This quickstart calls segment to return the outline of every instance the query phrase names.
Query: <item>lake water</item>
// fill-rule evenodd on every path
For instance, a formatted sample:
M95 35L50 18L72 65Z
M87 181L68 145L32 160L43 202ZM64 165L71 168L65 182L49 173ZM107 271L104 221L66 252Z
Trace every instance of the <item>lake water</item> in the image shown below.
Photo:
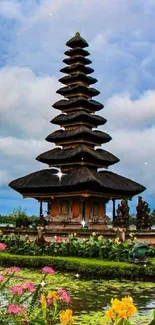
M85 310L89 311L104 310L109 306L111 298L116 298L120 299L126 296L130 296L132 297L137 308L139 312L139 314L144 315L150 313L150 311L155 309L155 288L153 283L133 282L120 282L114 281L94 280L87 284L87 288L81 286L75 290L71 292L73 299L74 310L78 312L85 311ZM78 300L78 305L77 303Z
M104 280L88 280L84 279L80 276L78 280L74 274L73 274L58 274L58 283L55 283L53 286L66 288L69 292L72 298L72 307L74 314L80 316L80 324L89 324L87 323L83 323L83 316L87 314L91 316L99 312L104 312L110 305L111 298L115 298L120 299L126 296L131 296L138 310L138 314L135 318L139 317L136 323L137 325L143 324L140 321L141 317L149 318L155 308L155 288L154 283L148 282L144 282L136 281L138 282L128 281ZM147 321L145 324L148 324Z
M155 309L155 288L154 283L150 282L132 281L126 281L106 280L102 279L96 280L89 280L80 275L77 279L77 273L73 274L56 272L55 274L46 278L45 288L47 292L55 290L59 288L65 288L71 296L71 307L75 316L75 325L103 325L104 323L99 321L104 317L104 312L110 305L111 298L115 298L120 299L126 296L131 296L138 310L138 314L135 318L135 324L139 325L150 323L146 320L151 319L150 315ZM14 279L10 280L15 283L32 282L35 284L41 283L43 275L39 269L23 269L21 272L16 274ZM94 316L97 319L93 322ZM0 272L3 272L3 268L1 268ZM144 317L146 322L144 324Z

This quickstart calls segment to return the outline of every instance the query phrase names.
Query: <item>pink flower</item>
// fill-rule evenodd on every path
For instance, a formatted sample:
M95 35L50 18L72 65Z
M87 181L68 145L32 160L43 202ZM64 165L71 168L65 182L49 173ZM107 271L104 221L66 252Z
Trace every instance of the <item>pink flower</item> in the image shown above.
M2 275L0 273L0 282L4 281L6 278Z
M18 267L9 267L11 268L7 268L6 271L8 273L12 273L16 272L16 273L21 271L22 270Z
M34 292L35 291L35 287L33 283L28 282L24 284L23 285L23 289L29 291L30 292Z
M55 272L53 269L53 268L46 266L42 268L42 272L50 274L54 274Z
M16 304L9 304L8 307L8 313L14 315L19 315L26 312L26 308L24 306L20 306Z
M0 251L4 251L6 249L7 245L3 243L0 243Z
M11 289L11 292L14 294L22 295L24 290L22 285L15 285L17 286L13 286Z
M59 291L58 292L60 296L60 298L61 300L67 303L69 303L71 298L70 297L70 296L66 290L61 288L57 290Z
M47 303L49 306L52 302L53 301L49 298L46 298Z

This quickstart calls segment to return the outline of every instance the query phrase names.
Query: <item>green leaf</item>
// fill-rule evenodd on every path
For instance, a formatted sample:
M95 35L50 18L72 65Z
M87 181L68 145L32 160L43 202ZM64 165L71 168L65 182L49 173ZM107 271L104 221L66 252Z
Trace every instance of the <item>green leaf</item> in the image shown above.
M155 319L151 321L152 322L147 325L155 325Z

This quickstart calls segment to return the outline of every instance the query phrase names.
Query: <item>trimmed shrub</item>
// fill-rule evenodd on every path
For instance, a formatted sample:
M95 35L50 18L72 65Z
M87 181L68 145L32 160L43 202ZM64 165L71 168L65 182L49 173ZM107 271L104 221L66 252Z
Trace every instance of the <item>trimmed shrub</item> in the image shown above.
M155 277L155 264L143 266L122 262L103 261L94 259L88 259L72 257L60 257L38 256L28 256L16 255L5 253L0 253L0 266L12 266L14 265L22 267L27 267L36 268L47 265L52 266L57 270L71 272L77 272L85 276L94 277L101 277L113 279L115 278L122 279L120 278L127 279L135 279L140 278L147 279Z

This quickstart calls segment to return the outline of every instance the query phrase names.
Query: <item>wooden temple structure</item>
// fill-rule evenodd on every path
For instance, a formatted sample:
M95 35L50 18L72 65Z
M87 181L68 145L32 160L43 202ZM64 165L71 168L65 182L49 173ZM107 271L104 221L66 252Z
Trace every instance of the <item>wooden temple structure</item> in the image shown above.
M93 229L97 228L106 229L106 205L110 199L113 203L113 219L115 219L115 200L127 200L144 191L145 187L129 179L107 170L107 168L120 160L100 146L112 140L110 135L97 129L98 126L102 126L106 123L106 119L95 113L99 111L103 108L102 104L92 98L98 95L100 92L91 86L98 81L94 77L90 76L94 71L90 66L89 52L84 48L88 48L88 43L78 33L65 44L70 48L64 53L67 57L62 61L67 65L59 71L66 74L58 80L64 85L56 92L64 97L53 104L53 108L61 112L50 123L61 126L58 130L53 132L46 137L46 141L56 144L55 148L41 154L36 159L40 162L47 164L49 167L30 174L12 181L9 186L23 195L24 198L34 198L40 202L40 216L42 216L42 202L47 202L47 213L48 219L52 228L61 228L65 225L70 229L80 229L82 220L87 224L89 229Z

